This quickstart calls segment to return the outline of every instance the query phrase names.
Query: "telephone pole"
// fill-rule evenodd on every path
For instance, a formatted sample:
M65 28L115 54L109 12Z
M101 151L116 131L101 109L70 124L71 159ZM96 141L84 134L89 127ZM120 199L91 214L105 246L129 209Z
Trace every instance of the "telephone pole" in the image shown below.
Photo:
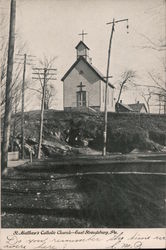
M25 84L25 80L26 64L26 59L27 55L25 53L24 56L24 61L23 74L22 89L22 106L21 121L21 141L22 139L21 144L21 154L23 160L24 158L24 100Z
M30 57L34 57L36 56L28 55L26 53L24 54L17 54L15 55L20 56L24 58L16 58L16 63L23 63L23 72L22 89L22 104L21 111L22 109L21 116L21 158L24 159L24 147L25 141L24 139L25 135L24 130L25 132L24 125L24 104L25 100L24 102L25 96L25 82L26 70L26 66L29 65L34 65L29 62L26 61L29 60L27 61L31 60L29 61L33 60L28 58ZM24 61L19 61L22 60Z
M6 93L5 108L4 122L3 133L2 154L1 159L1 171L3 172L8 166L8 149L9 145L10 129L11 121L12 101L12 94L11 90L12 86L12 82L13 62L14 49L15 39L15 29L16 9L16 0L11 0L10 11L10 21L9 34L8 53L7 69L6 86L5 95Z
M116 22L114 18L113 17L113 21L106 24L112 24L112 28L109 42L108 54L107 69L106 80L105 97L105 103L104 120L104 124L103 141L103 156L106 156L106 151L107 135L107 126L108 120L107 122L108 118L107 105L108 90L109 76L110 61L111 51L112 42L114 29L115 27L115 23L117 23L127 21L127 30L128 28L128 19L116 20Z
M43 124L44 108L45 97L46 91L46 78L47 70L48 69L44 68L44 76L42 94L41 110L40 119L40 125L39 140L38 155L38 159L42 158L41 157L41 146L42 142L43 128Z
M57 69L41 68L33 68L34 71L35 69L34 75L38 75L38 77L32 77L32 79L36 79L40 80L42 87L42 98L41 105L40 122L39 138L38 153L38 159L42 158L41 157L41 148L42 144L43 128L44 109L45 99L46 95L47 83L49 80L56 80L56 78L52 78L51 76L55 76L57 74L54 72ZM53 73L48 72L53 70ZM43 84L42 82L43 79ZM36 72L37 71L39 72ZM42 72L43 71L45 72ZM44 76L41 76L42 75Z

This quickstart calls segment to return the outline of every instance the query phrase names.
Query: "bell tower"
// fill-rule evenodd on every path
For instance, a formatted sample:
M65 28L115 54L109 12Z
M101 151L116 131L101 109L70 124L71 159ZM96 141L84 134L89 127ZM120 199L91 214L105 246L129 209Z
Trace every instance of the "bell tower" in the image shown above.
M77 54L77 59L81 56L85 58L87 60L89 56L89 49L84 42L84 36L88 34L86 33L82 30L82 33L78 34L82 36L82 39L75 48L76 48Z
M76 47L75 46L77 53L77 59L81 56L85 58L87 60L89 57L89 49L81 40Z

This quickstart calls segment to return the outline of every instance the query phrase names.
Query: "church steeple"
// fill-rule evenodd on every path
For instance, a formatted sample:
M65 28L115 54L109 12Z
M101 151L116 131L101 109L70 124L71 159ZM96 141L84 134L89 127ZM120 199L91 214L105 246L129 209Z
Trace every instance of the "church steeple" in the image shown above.
M82 36L82 40L80 41L76 47L77 53L77 59L81 56L82 56L87 60L89 56L89 51L88 51L89 49L84 42L84 36L88 34L89 33L85 33L83 29L82 31L83 32L77 35L81 36L80 35Z
M77 51L77 59L81 56L82 56L87 60L89 56L89 49L83 41L80 41L76 47L75 47Z

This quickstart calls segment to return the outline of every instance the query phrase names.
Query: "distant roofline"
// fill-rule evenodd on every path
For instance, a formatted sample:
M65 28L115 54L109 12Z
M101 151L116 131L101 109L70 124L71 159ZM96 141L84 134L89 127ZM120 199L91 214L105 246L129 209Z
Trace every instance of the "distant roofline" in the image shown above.
M88 46L82 41L80 41L75 48L77 49L78 47L81 43L89 50Z
M130 108L128 104L123 104L125 103L118 102L118 105L122 106L126 109L132 112L134 111L131 107Z
M145 104L144 103L140 103L126 104L119 102L118 105L120 105L124 107L126 109L132 112L140 112L141 109L140 110L135 110L134 107L131 106L133 106L138 107L136 106L141 106L142 109L143 106L145 108L146 112L148 112Z
M130 109L131 107L134 111L134 107L133 106L137 107L140 106L141 106L140 111L143 105L144 109L145 107L146 112L148 112L147 108L145 104L146 103L134 103L132 104L128 104L129 107L130 105Z
M69 69L61 79L61 81L64 81L65 79L69 74L78 62L82 60L90 67L93 71L102 81L106 83L107 82L106 79L102 78L104 77L100 75L99 72L97 72L93 66L94 65L89 64L86 59L82 56L80 56ZM111 88L116 88L110 83L108 83Z

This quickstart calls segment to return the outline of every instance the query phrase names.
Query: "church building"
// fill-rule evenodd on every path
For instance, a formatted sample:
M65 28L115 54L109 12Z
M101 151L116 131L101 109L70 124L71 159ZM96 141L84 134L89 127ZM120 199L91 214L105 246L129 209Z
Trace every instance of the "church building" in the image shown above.
M64 110L68 110L68 109L85 107L95 109L99 111L104 111L105 95L106 79L92 63L89 57L89 49L86 44L81 40L75 48L76 50L76 60L68 70L65 74L61 80L63 81L63 100ZM114 98L114 86L109 82L108 89L107 107L108 111L115 111Z

